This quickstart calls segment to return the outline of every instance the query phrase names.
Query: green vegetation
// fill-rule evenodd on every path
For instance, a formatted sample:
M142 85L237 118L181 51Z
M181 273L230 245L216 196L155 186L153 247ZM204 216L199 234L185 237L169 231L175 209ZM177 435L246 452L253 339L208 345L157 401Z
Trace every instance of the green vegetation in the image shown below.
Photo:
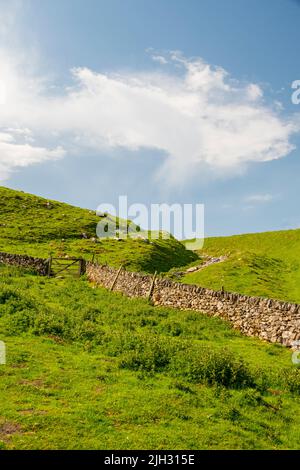
M202 270L187 274L181 278L181 282L196 284L218 290L223 286L226 290L250 295L267 297L300 303L300 230L290 230L275 232L251 234L227 237L211 238L206 239L203 248L198 254L216 257L224 255L228 257L226 261L208 266Z
M0 448L5 449L171 449L299 449L300 371L291 364L291 353L286 348L243 336L222 320L189 311L153 307L144 300L127 298L100 288L93 289L85 279L49 279L35 276L26 271L1 266L0 271L0 337L7 345L7 365L0 366Z
M7 365L0 365L0 449L298 449L300 442L299 422L300 414L300 370L291 363L291 352L283 347L243 336L220 319L189 311L153 307L145 300L128 298L91 285L86 279L37 277L30 271L0 265L0 340L5 342L7 349ZM94 255L99 262L119 266L122 262L127 269L149 272L156 270L173 275L184 266L199 265L202 259L174 239L145 240L140 230L138 239L122 240L97 240L95 236L96 226L100 218L94 212L0 187L0 251L38 256L82 256L88 260ZM298 260L300 231L285 232L206 240L203 252L211 256L227 255L228 260L187 276L183 280L217 288L224 284L225 289L282 298L299 299L299 264ZM117 220L119 236L137 228L125 220ZM116 221L108 215L104 218L109 230Z
M117 235L121 238L128 230L134 230L136 226L130 222L108 216L99 218L94 211L74 207L67 204L45 199L18 191L0 187L0 251L19 254L24 254L46 258L50 255L58 257L73 256L80 256L90 260L94 254L99 263L108 263L115 267L123 264L128 270L151 272L155 271L164 272L175 266L182 266L198 258L196 254L185 249L182 243L173 238L152 240L143 239L141 230L137 232L139 238L118 241L113 239L98 239L96 235L96 225L101 220L107 222L108 230L116 225L118 229Z

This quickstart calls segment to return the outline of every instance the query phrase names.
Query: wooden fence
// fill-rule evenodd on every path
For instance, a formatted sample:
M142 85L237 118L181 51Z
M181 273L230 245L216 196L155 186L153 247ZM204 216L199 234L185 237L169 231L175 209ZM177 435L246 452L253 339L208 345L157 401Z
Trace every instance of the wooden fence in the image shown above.
M79 277L85 273L86 269L86 261L81 258L56 258L50 257L48 260L48 277L55 277L59 275L66 275L66 274L70 276Z

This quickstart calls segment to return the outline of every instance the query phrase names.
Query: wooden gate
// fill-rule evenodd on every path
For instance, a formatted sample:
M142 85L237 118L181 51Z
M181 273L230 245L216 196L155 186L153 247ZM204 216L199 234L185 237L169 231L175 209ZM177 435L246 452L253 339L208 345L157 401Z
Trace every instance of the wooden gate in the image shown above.
M48 261L48 277L55 277L59 275L66 276L79 277L85 273L86 269L86 263L84 259L80 258L54 258L50 257Z

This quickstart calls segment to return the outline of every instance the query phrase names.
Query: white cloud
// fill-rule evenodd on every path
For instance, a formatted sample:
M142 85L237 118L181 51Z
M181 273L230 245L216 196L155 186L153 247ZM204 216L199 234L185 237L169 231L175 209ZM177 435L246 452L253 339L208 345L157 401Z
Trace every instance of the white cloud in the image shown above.
M168 63L167 59L163 56L159 55L152 55L152 60L159 63L159 64L164 65L168 64Z
M199 59L188 60L178 52L171 53L165 61L174 65L174 73L129 73L121 72L117 74L99 73L84 67L71 70L74 86L57 91L45 78L33 75L23 55L22 61L0 50L0 89L5 90L0 111L0 129L2 137L0 141L0 165L2 177L7 176L13 168L32 164L46 159L57 158L75 151L84 152L120 147L134 150L145 148L160 150L165 153L166 159L160 171L160 177L170 184L187 181L190 176L200 175L203 170L213 175L223 175L239 172L252 162L265 162L285 157L294 149L290 141L292 134L299 131L299 122L283 118L274 107L266 106L261 88L256 84L239 82L230 78L229 74L221 67L214 67ZM26 133L12 132L8 129L27 129Z
M6 132L0 132L0 179L4 179L8 177L10 173L14 168L23 167L50 159L52 160L61 158L65 155L65 151L60 147L50 150L46 148L31 145L28 143L17 143L14 135Z
M249 84L247 88L248 97L254 101L260 98L262 98L263 94L263 92L261 88L256 84Z
M267 194L257 194L251 195L245 198L245 201L249 203L264 203L271 202L274 198L274 196L270 194L266 193Z

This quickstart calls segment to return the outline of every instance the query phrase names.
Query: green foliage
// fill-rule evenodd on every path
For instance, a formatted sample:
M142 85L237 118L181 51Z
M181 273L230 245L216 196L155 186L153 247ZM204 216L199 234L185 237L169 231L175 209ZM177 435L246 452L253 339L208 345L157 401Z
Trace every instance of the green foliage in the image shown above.
M185 379L190 382L221 386L232 388L238 388L255 387L255 380L244 360L234 354L226 349L216 350L205 348L199 348L186 351L176 356L172 362L172 369L175 374L181 376Z
M137 342L133 350L123 355L122 359L120 363L120 367L127 368L135 371L140 370L150 372L156 372L164 370L169 364L172 356L176 349L175 343L161 337L152 335L151 337L145 336L141 336Z
M292 368L294 369L287 368L289 369L284 369L281 374L282 382L283 382L283 386L291 392L295 394L300 395L300 369L298 368Z
M18 293L10 289L6 288L0 292L0 304L6 304L19 300L20 297L19 297Z

